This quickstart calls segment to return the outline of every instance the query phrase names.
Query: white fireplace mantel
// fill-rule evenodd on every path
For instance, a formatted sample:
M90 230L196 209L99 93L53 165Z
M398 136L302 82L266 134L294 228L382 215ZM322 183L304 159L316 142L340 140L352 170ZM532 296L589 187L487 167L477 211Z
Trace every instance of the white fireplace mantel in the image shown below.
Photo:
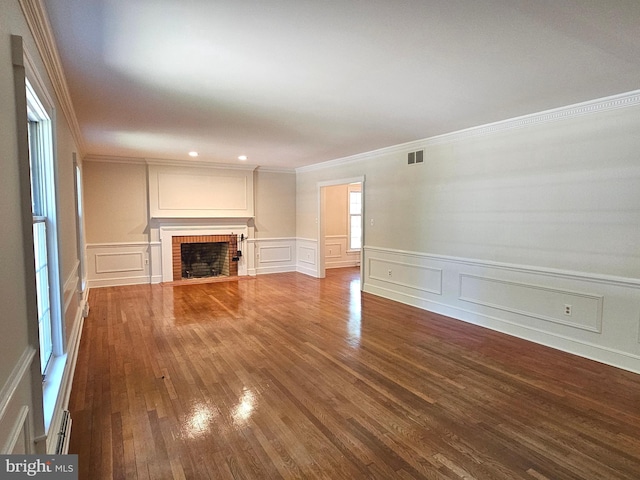
M158 240L160 249L159 255L161 262L161 282L173 282L172 249L172 236L206 235L236 235L240 238L242 236L247 239L253 236L254 229L252 221L253 217L234 217L232 218L155 218L152 227L152 236ZM238 247L243 253L238 263L238 276L246 276L248 271L248 261L251 256L248 250L248 241L238 242Z

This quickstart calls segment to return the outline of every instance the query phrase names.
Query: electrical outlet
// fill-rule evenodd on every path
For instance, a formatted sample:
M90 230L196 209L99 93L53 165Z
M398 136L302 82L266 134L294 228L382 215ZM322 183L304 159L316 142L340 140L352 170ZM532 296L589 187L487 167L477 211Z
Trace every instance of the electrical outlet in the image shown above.
M388 276L391 277L392 275L392 271L390 268L388 271Z
M566 304L564 306L564 314L567 316L571 316L572 314L572 305Z

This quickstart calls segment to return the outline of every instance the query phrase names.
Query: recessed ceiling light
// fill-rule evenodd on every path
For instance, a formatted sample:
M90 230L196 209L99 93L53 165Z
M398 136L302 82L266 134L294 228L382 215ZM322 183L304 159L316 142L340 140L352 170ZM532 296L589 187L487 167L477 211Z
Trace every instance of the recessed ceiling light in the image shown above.
M238 159L243 161L247 160L248 157L245 155L240 155L238 158Z
M198 152L194 151L191 151L187 154L192 157L197 157L199 155Z

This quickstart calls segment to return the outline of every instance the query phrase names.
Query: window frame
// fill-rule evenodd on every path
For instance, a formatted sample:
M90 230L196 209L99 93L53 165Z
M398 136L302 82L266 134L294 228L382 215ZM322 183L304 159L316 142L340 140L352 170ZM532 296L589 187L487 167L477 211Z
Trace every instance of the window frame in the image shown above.
M363 225L362 221L363 215L362 183L357 183L355 184L349 184L347 190L347 208L348 220L347 225L348 229L347 236L347 252L360 252L363 246ZM352 222L354 218L358 218L358 222L360 226L359 247L353 247L352 240ZM360 208L358 213L352 213L351 193L358 193L360 196Z
M32 82L27 74L25 81L27 108L28 129L30 133L30 151L29 156L30 168L35 175L31 182L32 192L32 210L34 222L45 222L49 289L48 298L49 302L52 350L52 355L43 374L44 380L53 366L54 357L63 356L65 352L63 319L62 312L62 300L59 257L57 210L57 182L54 141L55 135L55 117L49 99L42 88L35 88L39 81Z

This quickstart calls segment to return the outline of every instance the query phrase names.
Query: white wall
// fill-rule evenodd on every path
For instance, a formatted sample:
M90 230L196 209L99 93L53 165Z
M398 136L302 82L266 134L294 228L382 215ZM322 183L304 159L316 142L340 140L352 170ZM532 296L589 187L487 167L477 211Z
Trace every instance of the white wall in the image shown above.
M640 256L637 249L640 242L640 105L636 94L625 100L613 99L541 115L395 147L298 170L297 225L299 238L317 239L317 183L347 177L365 175L364 290L371 292L640 372ZM407 152L425 148L425 164L407 165ZM564 315L564 305L572 305L572 316Z

